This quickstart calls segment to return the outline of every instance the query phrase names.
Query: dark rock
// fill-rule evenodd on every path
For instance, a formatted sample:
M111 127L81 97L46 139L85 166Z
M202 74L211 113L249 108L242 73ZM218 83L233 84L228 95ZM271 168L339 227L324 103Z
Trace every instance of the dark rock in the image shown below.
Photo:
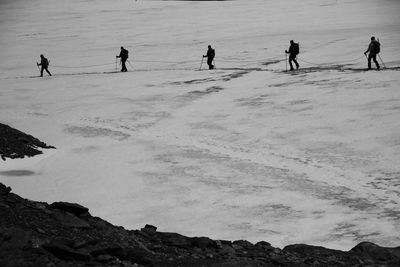
M273 248L270 243L263 241L261 241L255 244L256 247L261 249L264 250L270 251L274 250L274 246Z
M65 211L73 214L79 217L80 216L85 215L88 213L89 209L80 205L75 203L61 202L55 202L50 205L51 208Z
M19 158L23 158L26 156L30 157L43 153L37 148L56 148L52 146L49 146L37 139L30 135L28 135L9 126L4 124L0 124L0 155L3 161L7 158L12 158L10 159Z
M150 259L151 255L146 251L140 248L136 247L109 246L111 247L104 247L95 249L90 252L90 255L97 257L100 255L109 255L114 257L122 261L129 261L141 264L145 264L150 265L153 263Z
M394 248L386 248L367 242L361 243L348 252L301 244L287 246L283 250L273 247L267 242L259 242L254 245L248 241L240 240L234 242L223 240L213 240L207 237L188 237L175 233L168 233L158 232L155 226L147 225L139 231L135 230L129 231L92 216L88 213L88 209L77 204L57 202L50 205L43 203L26 200L12 193L2 194L6 187L0 183L0 267L26 266L33 267L39 266L68 267L100 266L131 267L135 266L142 267L146 266L163 267L198 267L202 266L213 267L232 267L287 266L306 267L310 266L343 267L360 267L365 266L396 267L400 266L400 247Z
M108 263L109 262L115 261L116 259L115 257L108 255L100 255L96 257L96 260L102 262Z
M233 248L238 249L242 249L250 247L251 247L255 246L251 243L245 240L237 240L232 243Z
M158 234L158 238L165 244L177 247L184 248L189 248L192 246L192 242L190 238L184 236L176 233L169 233L159 232Z
M349 251L363 258L367 258L379 261L394 261L398 260L399 262L399 267L400 265L400 247L394 248L388 248L379 246L373 243L367 242L362 242Z
M158 228L152 225L146 224L144 228L145 229L147 230L156 232L157 229Z
M141 228L141 234L147 237L151 237L152 236L156 233L157 227L147 224L146 224L144 228Z
M10 206L4 203L0 203L0 208L10 209Z
M320 246L314 246L302 244L293 244L295 245L290 245L286 246L283 250L285 252L289 252L296 253L307 256L313 255L324 256L322 257L328 256L334 254L338 254L342 255L346 253L345 252L337 250L328 249Z
M77 228L90 228L90 227L89 223L69 213L56 213L54 216L62 225L66 227Z
M193 245L191 246L202 248L216 248L218 247L216 241L213 240L207 237L194 237L190 240L192 240L191 244Z
M0 195L7 195L11 192L11 188L6 186L5 185L0 183Z
M42 246L44 249L56 257L62 260L71 261L86 261L90 259L90 255L76 251L62 244L58 243L49 243L51 244L46 244Z

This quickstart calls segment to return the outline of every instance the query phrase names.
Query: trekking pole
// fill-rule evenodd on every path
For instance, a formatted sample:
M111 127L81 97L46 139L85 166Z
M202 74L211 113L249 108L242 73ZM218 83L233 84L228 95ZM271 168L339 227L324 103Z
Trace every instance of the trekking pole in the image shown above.
M285 57L286 69L286 73L288 71L287 68L287 53L285 53Z
M386 69L385 63L383 61L379 54L378 55L378 56L382 63L385 69Z
M36 62L37 63L37 67L40 73L40 71L39 64L40 63Z
M205 57L202 57L201 64L199 70L201 70L204 58Z
M129 65L133 68L133 66L130 62L128 58L127 62L128 60Z
M116 68L115 67L116 71L118 70L117 65L117 55L116 57L116 66L115 64Z

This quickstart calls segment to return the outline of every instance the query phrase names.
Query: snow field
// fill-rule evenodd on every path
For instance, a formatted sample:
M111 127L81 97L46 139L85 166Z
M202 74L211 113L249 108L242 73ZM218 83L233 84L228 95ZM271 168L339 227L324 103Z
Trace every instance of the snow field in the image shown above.
M0 6L0 42L4 48L0 52L0 120L57 147L37 158L0 162L0 180L25 197L49 202L62 200L80 203L90 208L91 213L128 228L139 228L148 223L158 226L159 230L222 239L266 240L276 246L304 243L347 249L362 241L370 241L387 246L397 246L399 242L399 117L400 98L398 70L365 72L345 69L366 67L363 55L372 33L382 40L382 56L389 68L400 64L398 21L399 4L395 1L239 1L214 2L126 1L79 0L57 4L48 0L28 1L1 1ZM284 51L291 40L300 41L302 53L299 58L322 66L300 62L301 67L315 67L292 74L285 72ZM131 71L125 74L115 73L115 55L122 44L130 51ZM208 44L212 44L217 53L215 71L197 71ZM41 53L50 58L53 77L29 78L38 74L35 63Z

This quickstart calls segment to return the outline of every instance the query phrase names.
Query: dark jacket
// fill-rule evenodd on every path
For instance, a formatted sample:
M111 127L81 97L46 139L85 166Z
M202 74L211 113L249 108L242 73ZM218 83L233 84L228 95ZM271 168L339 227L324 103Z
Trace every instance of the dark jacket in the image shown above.
M45 68L47 68L49 64L49 62L47 58L43 57L42 56L40 64L37 65L42 66Z
M120 60L126 61L128 58L128 50L125 49L121 49L121 51L118 57L117 55L117 57L122 59Z
M290 54L291 57L296 57L299 52L298 45L298 43L292 43L289 48L286 52L286 53Z
M365 53L365 54L369 52L369 54L374 55L378 54L379 52L378 53L378 48L380 45L380 43L376 40L371 40L371 41L366 52Z
M206 56L208 59L209 60L213 60L213 59L215 56L215 50L211 48L209 48L207 52Z

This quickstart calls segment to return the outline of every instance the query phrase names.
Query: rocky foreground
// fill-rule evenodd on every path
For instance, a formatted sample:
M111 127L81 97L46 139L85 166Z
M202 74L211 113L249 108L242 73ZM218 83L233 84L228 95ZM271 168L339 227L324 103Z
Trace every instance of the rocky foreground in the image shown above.
M188 237L175 233L158 232L156 227L147 225L140 230L127 230L122 227L115 226L97 217L91 216L87 208L76 204L61 202L57 202L50 204L28 200L12 193L10 188L0 183L0 267L25 266L144 266L233 266L238 267L255 266L400 266L400 247L394 248L386 248L367 242L361 243L347 252L300 244L287 246L283 249L275 248L266 242L260 242L255 244L242 240L237 241L215 240L205 237Z
M49 204L25 199L11 192L11 188L0 183L0 267L19 267L90 266L161 266L214 267L291 266L400 266L400 247L394 248L381 247L372 243L362 242L347 252L300 244L288 246L282 249L272 247L268 242L251 243L243 240L234 241L215 240L205 237L188 237L175 233L158 232L155 226L147 225L140 230L128 230L111 224L90 214L88 209L78 204L59 202ZM37 148L48 148L50 147L33 137L0 123L0 155L3 159L30 156L41 153Z

